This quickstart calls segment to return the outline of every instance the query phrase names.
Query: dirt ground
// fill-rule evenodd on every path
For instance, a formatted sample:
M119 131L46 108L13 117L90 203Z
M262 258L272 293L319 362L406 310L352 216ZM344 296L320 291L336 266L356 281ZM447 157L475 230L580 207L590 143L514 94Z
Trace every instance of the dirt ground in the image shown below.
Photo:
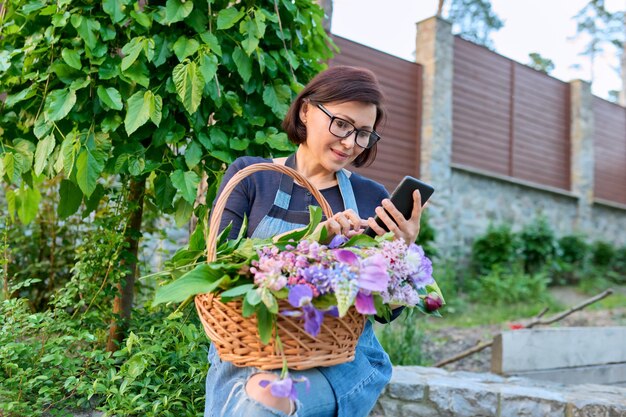
M435 331L429 330L427 334L429 342L422 345L423 352L428 361L433 364L441 360L446 359L477 345L478 343L491 341L494 336L504 328L500 325L482 326L467 328L458 328L452 327L439 329ZM575 312L552 326L626 326L626 306L607 310L592 310L586 309ZM491 348L487 348L479 352L453 363L444 366L443 368L450 371L457 370L476 372L490 372ZM591 297L579 293L569 288L556 288L551 291L554 296L569 308ZM549 312L545 317L549 317L560 312Z

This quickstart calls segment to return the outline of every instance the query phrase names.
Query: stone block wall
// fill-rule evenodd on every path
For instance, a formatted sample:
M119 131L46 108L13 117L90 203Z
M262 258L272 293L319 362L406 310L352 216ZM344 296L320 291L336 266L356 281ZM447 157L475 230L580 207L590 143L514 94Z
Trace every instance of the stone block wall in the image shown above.
M433 217L432 222L437 231L446 230L451 239L444 244L450 253L464 255L468 254L473 240L485 232L489 225L511 224L513 231L517 231L542 216L546 218L557 236L579 233L592 240L602 240L612 242L617 245L626 245L626 211L596 203L588 215L581 216L578 198L574 194L526 184L463 168L453 168L450 186L450 199L454 202L449 209L446 216Z
M439 368L416 367L394 367L392 379L369 417L473 417L482 416L505 417L535 416L550 417L626 417L626 388L600 385L565 385L534 381L522 378L505 378L493 374L461 372L448 372Z

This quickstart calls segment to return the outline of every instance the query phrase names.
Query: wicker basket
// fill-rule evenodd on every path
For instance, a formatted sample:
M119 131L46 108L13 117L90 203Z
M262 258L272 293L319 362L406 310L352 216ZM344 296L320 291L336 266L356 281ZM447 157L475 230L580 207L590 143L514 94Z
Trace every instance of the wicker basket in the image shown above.
M326 315L317 338L304 331L302 319L279 315L277 319L277 331L283 346L283 352L278 351L272 337L272 342L264 346L258 335L256 316L246 318L242 316L242 304L239 300L223 303L213 293L199 295L195 297L196 308L206 333L215 346L221 359L240 367L251 366L266 370L282 368L284 356L290 369L302 370L315 367L335 365L353 360L356 344L365 323L365 318L352 307L342 319ZM224 188L215 205L209 227L209 235L207 241L207 262L213 262L216 258L216 245L220 221L224 210L227 198L239 182L252 173L265 170L273 170L289 175L309 190L316 198L327 217L333 216L331 208L319 191L305 178L296 171L286 166L268 163L260 163L246 167L233 176ZM279 300L279 309L292 308L285 300Z

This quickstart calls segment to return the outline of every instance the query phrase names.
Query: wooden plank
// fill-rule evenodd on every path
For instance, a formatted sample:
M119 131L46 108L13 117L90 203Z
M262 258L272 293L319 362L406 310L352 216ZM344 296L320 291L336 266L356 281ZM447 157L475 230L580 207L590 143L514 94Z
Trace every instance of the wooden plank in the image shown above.
M502 332L494 343L492 361L492 368L494 372L507 374L528 371L533 371L606 364L613 363L626 363L626 326L620 327L578 327L539 329L530 329Z
M622 385L626 384L626 363L622 364L618 364L591 366L574 368L528 372L519 372L514 374L515 376L567 384L591 384L614 385Z

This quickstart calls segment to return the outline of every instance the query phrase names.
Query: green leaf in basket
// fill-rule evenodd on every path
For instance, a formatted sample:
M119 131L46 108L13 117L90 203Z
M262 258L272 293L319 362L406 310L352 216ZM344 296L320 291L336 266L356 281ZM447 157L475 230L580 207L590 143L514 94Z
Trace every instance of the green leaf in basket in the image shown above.
M325 310L329 309L329 308L337 305L337 301L335 295L333 294L326 294L324 295L323 295L313 299L313 303L315 307L321 310Z
M153 305L170 302L181 302L194 295L204 293L212 292L221 284L225 277L220 271L213 270L206 264L202 264L182 276L178 279L168 284L157 289L155 299Z
M169 262L171 264L176 267L193 264L204 254L205 251L197 250L179 249Z
M291 241L299 241L308 237L312 238L314 240L318 240L320 236L313 235L322 218L323 214L321 208L317 206L309 206L310 220L308 226L302 229L298 229L290 233L284 235L279 238L276 243L283 243ZM318 231L319 234L322 231Z
M230 232L232 228L232 222L226 226L218 236L216 245L217 249L217 253L220 253L224 251L224 245L228 245L228 237Z
M391 316L390 308L385 304L381 296L377 294L378 295L374 295L374 303L376 311L378 316L383 318L386 322L390 322Z
M220 296L223 302L226 302L233 298L239 297L244 295L248 293L248 291L254 288L254 284L244 284L230 289L221 293Z
M242 312L242 316L245 318L249 317L253 314L255 313L255 307L248 302L247 298L245 298L243 302Z
M274 323L273 316L264 304L259 304L256 309L258 328L260 339L263 344L268 344L271 338Z
M258 255L257 254L256 248L253 240L248 239L241 241L241 243L234 252L236 254L247 260L249 260Z
M270 312L274 314L278 314L278 304L276 299L269 289L264 287L261 291L261 298L263 302L263 304L267 307Z
M343 246L350 247L356 246L361 247L370 247L377 246L378 242L373 238L367 235L363 234L358 234L349 239Z
M261 297L259 293L256 289L250 289L247 293L245 298L246 302L250 304L252 306L256 306L262 302Z

